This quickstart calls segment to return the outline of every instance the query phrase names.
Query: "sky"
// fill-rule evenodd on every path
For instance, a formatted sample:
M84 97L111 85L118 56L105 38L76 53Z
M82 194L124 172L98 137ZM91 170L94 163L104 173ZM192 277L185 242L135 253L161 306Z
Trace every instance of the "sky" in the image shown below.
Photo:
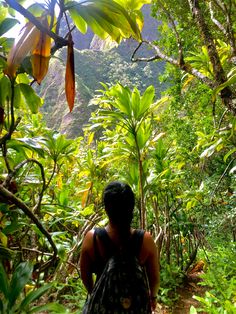
M18 36L20 32L20 31L25 24L25 18L20 14L16 11L16 13L15 17L19 22L19 24L18 24L5 34L8 37L12 37L14 38ZM35 3L43 3L46 1L42 0L38 0L36 1L30 0L26 0L23 6L26 8L27 8L31 5Z

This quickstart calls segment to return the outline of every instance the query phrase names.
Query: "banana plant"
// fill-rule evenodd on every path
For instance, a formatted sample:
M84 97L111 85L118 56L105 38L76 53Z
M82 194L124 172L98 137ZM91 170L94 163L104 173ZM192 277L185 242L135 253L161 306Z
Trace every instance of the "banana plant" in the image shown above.
M109 87L104 84L104 90L93 101L93 103L101 105L96 114L92 119L94 126L92 127L116 127L115 131L120 142L118 146L120 153L119 155L123 158L128 155L132 158L132 162L137 164L139 176L138 184L139 188L138 188L140 200L140 220L142 228L145 228L146 222L146 216L145 199L144 186L146 178L145 167L148 147L155 134L155 130L153 128L153 114L160 105L165 103L168 99L167 97L155 102L154 103L155 91L154 86L149 86L142 95L140 93L136 87L132 91L127 87L117 84L109 88Z

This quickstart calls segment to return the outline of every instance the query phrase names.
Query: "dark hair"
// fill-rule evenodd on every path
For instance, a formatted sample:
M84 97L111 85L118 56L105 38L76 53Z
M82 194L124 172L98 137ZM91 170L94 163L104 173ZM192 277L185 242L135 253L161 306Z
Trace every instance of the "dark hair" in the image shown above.
M128 184L119 181L115 181L108 184L104 190L103 195L103 201L105 208L107 214L110 221L119 227L130 227L131 222L133 217L133 211L135 203L135 199L134 194L131 188Z

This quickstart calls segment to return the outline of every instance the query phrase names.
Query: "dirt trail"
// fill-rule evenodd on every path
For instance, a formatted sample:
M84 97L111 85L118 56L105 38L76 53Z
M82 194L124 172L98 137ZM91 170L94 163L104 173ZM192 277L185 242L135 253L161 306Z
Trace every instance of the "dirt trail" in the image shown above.
M158 304L156 309L155 314L189 314L190 309L191 305L195 306L196 308L199 307L199 302L193 298L194 295L203 296L204 296L206 289L205 287L197 285L200 280L199 275L202 272L198 272L190 275L188 275L188 277L186 281L183 286L178 289L179 299L173 306L170 310L170 308L164 308L162 305ZM206 312L200 312L198 313L205 314L206 314Z

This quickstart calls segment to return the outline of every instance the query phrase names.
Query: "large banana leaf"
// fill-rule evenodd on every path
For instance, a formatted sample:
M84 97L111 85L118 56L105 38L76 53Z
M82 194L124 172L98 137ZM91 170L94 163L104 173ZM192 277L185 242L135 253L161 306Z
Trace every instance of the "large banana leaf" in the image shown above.
M141 36L139 27L134 15L129 15L124 7L117 2L112 0L92 0L86 1L86 0L81 2L71 1L67 3L66 8L70 11L71 16L74 21L77 28L84 33L85 33L88 25L91 28L95 34L104 39L110 36L114 40L119 43L123 37L127 38L131 36L138 40L141 40Z

